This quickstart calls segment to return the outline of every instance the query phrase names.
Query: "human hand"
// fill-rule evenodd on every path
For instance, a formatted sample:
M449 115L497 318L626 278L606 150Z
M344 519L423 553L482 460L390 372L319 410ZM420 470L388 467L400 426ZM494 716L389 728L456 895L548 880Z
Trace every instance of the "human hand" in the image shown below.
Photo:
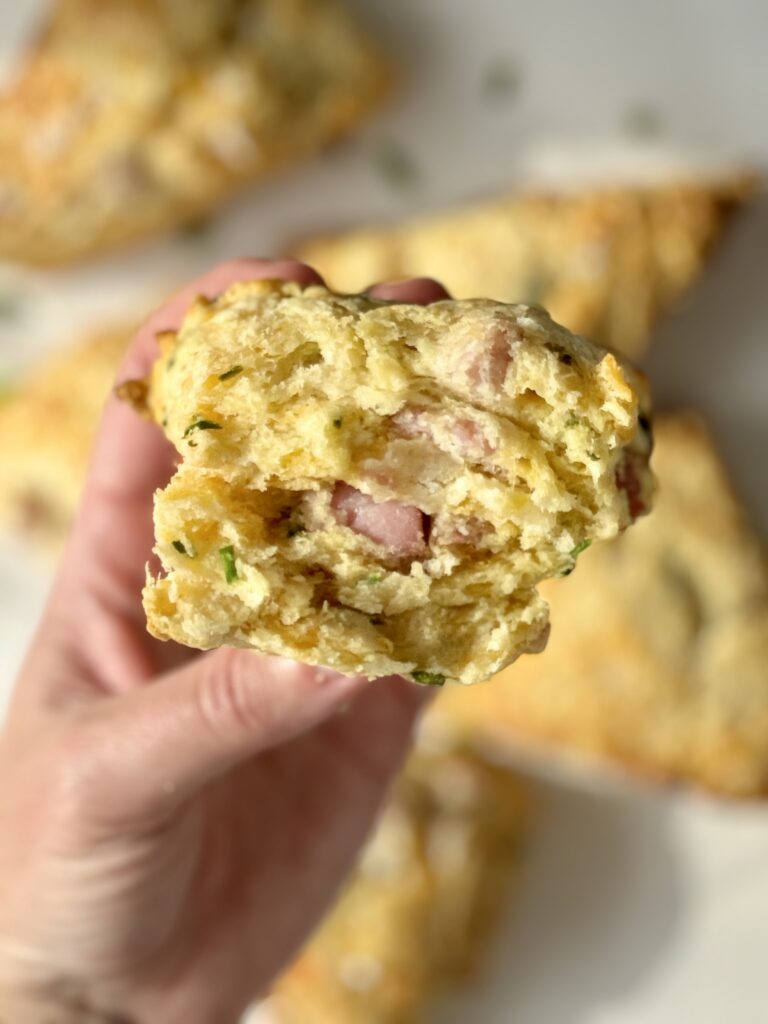
M113 397L107 403L81 508L46 611L19 678L0 743L0 1022L111 1021L117 1024L230 1024L288 962L312 929L347 873L406 750L424 692L399 678L368 682L247 651L224 649L203 655L153 640L146 632L140 594L152 546L152 494L173 472L174 452L158 430ZM227 263L185 289L154 314L139 331L120 370L119 380L145 376L156 354L156 332L177 327L195 294L215 295L237 280L273 277L309 282L320 279L302 263L257 261ZM446 296L433 281L414 281L371 289L379 297L426 303Z

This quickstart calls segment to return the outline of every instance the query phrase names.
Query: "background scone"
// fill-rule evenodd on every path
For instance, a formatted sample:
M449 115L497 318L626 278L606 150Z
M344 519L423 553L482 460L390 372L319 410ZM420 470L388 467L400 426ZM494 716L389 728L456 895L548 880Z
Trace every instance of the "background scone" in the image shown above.
M381 94L389 75L378 53L337 0L57 0L46 28L0 99L0 257L37 264L59 264L198 217L236 189L282 163L311 152L351 128Z
M119 363L132 335L132 328L126 325L101 328L84 340L49 357L26 374L0 402L0 433L5 440L0 450L0 529L29 541L51 553L58 551L68 531L78 504L89 461L94 436L104 403L113 384Z
M235 285L215 302L197 301L178 335L164 337L152 380L151 409L184 459L172 481L155 499L156 548L166 573L146 586L145 603L151 632L194 647L247 646L374 677L402 671L423 682L483 680L526 650L540 649L547 636L547 609L534 588L543 577L571 572L580 551L593 539L612 537L648 508L650 487L648 425L639 407L644 380L612 355L556 326L542 309L480 300L416 306L330 293L322 287L264 281Z
M366 228L308 242L296 248L299 257L317 268L332 288L350 292L364 289L373 282L427 274L437 278L458 298L485 296L508 302L529 302L543 305L555 320L571 330L636 358L646 350L654 320L674 303L703 270L709 254L729 218L754 190L754 179L745 172L713 183L705 180L643 188L608 187L594 190L543 194L526 191L389 227Z
M422 750L412 755L356 871L333 910L292 968L279 981L272 1001L278 1024L421 1024L429 1004L442 991L467 979L480 966L489 930L503 908L527 830L529 812L524 784L516 775L470 751L458 749L439 752Z
M768 568L763 550L748 526L704 425L694 416L678 415L659 419L653 463L660 485L652 516L613 543L598 546L581 556L578 572L569 580L554 581L544 588L553 619L553 638L547 651L528 665L525 660L468 696L455 689L441 695L436 712L455 727L484 735L503 748L520 739L545 741L562 749L612 758L647 775L690 782L726 794L754 796L768 793Z

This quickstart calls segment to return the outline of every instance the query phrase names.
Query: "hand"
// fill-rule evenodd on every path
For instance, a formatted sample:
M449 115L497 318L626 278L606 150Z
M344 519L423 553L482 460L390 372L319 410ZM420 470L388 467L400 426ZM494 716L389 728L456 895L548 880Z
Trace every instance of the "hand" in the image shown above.
M350 867L405 752L424 692L398 677L372 683L249 652L226 649L203 655L153 640L147 633L139 595L152 548L152 495L173 473L174 453L159 431L113 397L107 402L83 502L46 611L16 688L0 746L0 1022L6 1005L70 1006L72 1018L156 1024L229 1024L290 960L320 917ZM118 378L145 377L156 354L155 332L177 327L195 294L217 295L232 281L272 276L307 282L321 280L306 266L292 262L242 261L222 266L184 290L152 316L136 336ZM446 295L433 281L414 281L371 290L381 297L426 303Z

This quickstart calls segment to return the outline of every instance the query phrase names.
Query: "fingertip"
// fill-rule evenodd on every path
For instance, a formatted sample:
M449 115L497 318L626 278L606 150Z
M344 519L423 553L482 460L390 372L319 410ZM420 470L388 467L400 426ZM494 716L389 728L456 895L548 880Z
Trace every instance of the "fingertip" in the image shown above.
M396 281L380 282L370 287L366 292L369 296L390 301L400 301L426 305L449 298L449 293L439 281L429 277L419 277Z

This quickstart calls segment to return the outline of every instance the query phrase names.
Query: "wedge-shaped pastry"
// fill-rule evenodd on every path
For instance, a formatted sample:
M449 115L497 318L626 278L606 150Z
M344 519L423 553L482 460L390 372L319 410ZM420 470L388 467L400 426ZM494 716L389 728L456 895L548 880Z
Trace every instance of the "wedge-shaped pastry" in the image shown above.
M419 275L435 276L458 298L485 296L508 302L535 302L545 307L554 319L575 332L636 358L645 351L654 319L671 306L700 274L730 215L749 195L754 185L747 173L715 182L702 181L643 188L605 188L593 191L542 194L523 192L391 227L364 229L299 245L297 255L318 269L332 288L358 292L376 281Z
M612 544L598 546L580 558L579 571L570 579L553 582L546 588L554 625L551 646L535 663L523 661L465 699L459 690L443 693L437 711L455 727L485 734L504 748L519 739L545 741L566 750L608 757L650 776L686 781L722 793L744 796L764 795L768 790L768 567L762 550L734 496L707 431L698 419L681 415L660 420L653 464L659 479L659 494L652 516Z
M593 539L612 537L648 508L650 483L646 421L639 410L643 379L612 355L561 329L540 308L446 300L426 307L332 294L323 288L267 281L236 285L214 302L197 301L179 333L163 338L150 395L152 411L183 458L179 470L155 504L157 550L166 573L148 581L144 600L151 632L194 647L246 646L373 677L402 671L425 683L483 680L526 650L540 649L547 636L547 609L534 588L542 578L572 570L578 553Z
M0 529L27 540L50 553L58 551L68 530L78 504L96 428L103 405L114 381L119 361L128 346L132 331L128 326L103 327L85 340L42 361L0 401L0 432L6 441L0 448Z
M466 980L480 965L490 928L503 907L527 831L528 811L525 787L516 775L467 751L413 754L355 873L332 912L298 960L278 983L272 1003L278 1024L421 1024L430 1002L444 990Z
M380 95L389 77L381 58L338 0L58 0L40 40L25 58L0 101L0 257L42 265L66 263L141 236L183 224L216 207L227 195L278 165L308 154L350 129Z

